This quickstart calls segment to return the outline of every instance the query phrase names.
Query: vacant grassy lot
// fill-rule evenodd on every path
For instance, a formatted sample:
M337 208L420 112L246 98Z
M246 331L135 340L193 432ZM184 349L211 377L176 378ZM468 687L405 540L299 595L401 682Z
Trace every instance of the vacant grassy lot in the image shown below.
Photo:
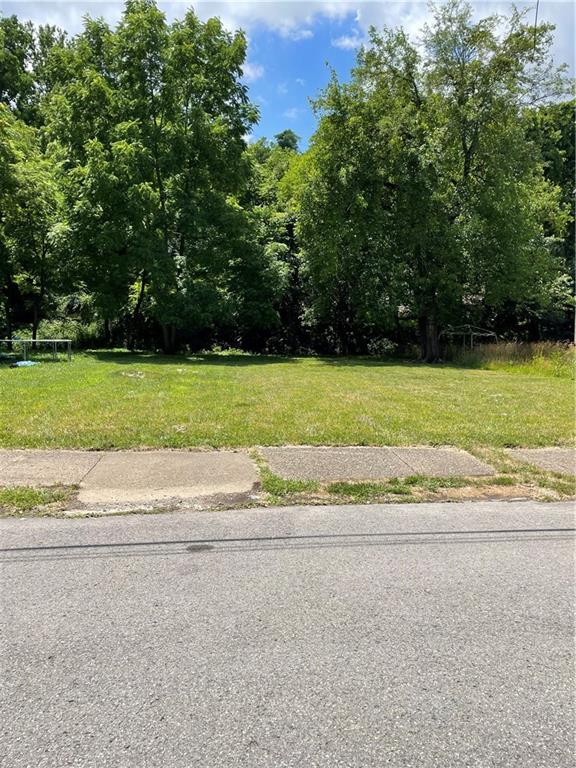
M95 448L231 446L290 444L365 444L378 445L451 444L463 447L565 445L573 440L573 381L565 376L544 375L541 371L507 366L500 371L351 359L292 359L221 355L170 357L120 352L99 352L74 356L72 364L46 362L35 367L15 369L0 366L0 446L5 447L56 447Z

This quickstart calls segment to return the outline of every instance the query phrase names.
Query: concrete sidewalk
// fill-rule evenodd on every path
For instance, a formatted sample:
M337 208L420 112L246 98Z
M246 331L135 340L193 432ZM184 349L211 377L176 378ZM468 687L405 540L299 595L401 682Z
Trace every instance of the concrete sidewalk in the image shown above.
M494 470L465 451L452 448L414 447L403 448L350 446L342 447L287 446L262 448L261 452L274 473L286 479L330 481L375 481L417 475L436 477L465 476L484 476L494 474Z
M204 507L208 504L231 505L255 499L259 484L259 471L247 451L200 451L172 450L126 451L0 450L0 486L44 486L67 485L78 486L77 507L86 512L103 508L112 511L199 504ZM285 446L258 449L272 472L285 479L329 481L376 481L413 475L433 477L473 477L494 475L494 469L465 451L452 448L417 447L333 447ZM569 473L574 471L574 452L568 449L511 450L513 457L553 471Z
M544 470L549 471L572 475L576 475L576 451L572 448L567 448L553 447L551 448L519 449L509 449L508 452L514 459L530 464Z
M0 450L0 486L36 486L75 485L79 487L78 504L85 509L102 506L120 510L138 507L143 508L182 502L207 501L231 504L246 500L258 486L259 478L255 465L245 453L230 451L185 451L173 450L98 452L80 451Z

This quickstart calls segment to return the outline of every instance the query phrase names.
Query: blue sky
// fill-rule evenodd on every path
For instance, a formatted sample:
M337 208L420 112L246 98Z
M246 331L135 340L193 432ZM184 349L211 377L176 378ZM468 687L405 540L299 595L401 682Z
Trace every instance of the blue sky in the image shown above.
M243 28L248 35L249 47L245 76L252 98L258 105L261 115L260 123L254 130L253 137L272 136L285 128L291 128L302 137L303 149L314 130L315 120L309 102L327 83L332 66L341 78L347 77L354 62L357 48L362 42L370 25L404 26L415 38L430 14L427 3L416 1L405 2L332 0L328 2L249 0L228 0L192 3L184 1L158 3L169 19L180 17L191 4L201 17L219 16L230 29ZM0 11L5 15L16 13L21 19L31 19L37 23L54 23L73 33L80 30L83 15L102 16L112 23L117 21L122 11L123 3L59 0L0 0ZM539 19L551 21L557 25L554 52L556 62L567 62L574 73L575 6L571 0L557 1L540 0ZM476 16L507 12L511 4L502 2L474 2ZM529 18L533 18L534 3L518 3L519 8L532 8Z

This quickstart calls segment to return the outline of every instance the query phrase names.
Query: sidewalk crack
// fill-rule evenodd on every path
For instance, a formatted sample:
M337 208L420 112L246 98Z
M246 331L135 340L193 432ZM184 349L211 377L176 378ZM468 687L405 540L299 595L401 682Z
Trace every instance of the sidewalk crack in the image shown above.
M417 475L418 471L410 464L402 456L398 451L400 450L396 448L390 448L392 454L402 462L413 474Z
M78 483L78 487L81 487L82 483L85 481L88 476L98 465L105 456L107 452L103 451L102 453L101 451L97 460L86 472L82 477Z

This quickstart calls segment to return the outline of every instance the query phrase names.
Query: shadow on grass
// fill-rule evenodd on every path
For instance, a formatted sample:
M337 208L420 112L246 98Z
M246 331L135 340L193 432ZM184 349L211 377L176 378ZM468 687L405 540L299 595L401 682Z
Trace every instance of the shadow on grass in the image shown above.
M87 350L82 353L99 361L121 365L144 365L148 364L161 365L201 365L231 367L241 367L274 365L287 363L296 364L310 360L326 366L345 368L383 368L398 367L437 370L448 369L465 371L470 370L486 370L479 366L446 361L434 364L428 364L417 360L405 358L377 358L361 356L354 357L292 356L249 354L185 353L171 355L149 352L130 352L126 350Z
M87 350L84 354L100 361L122 365L144 365L148 364L161 365L209 365L231 367L263 365L286 363L296 363L301 362L302 358L291 357L256 355L229 355L207 354L195 354L191 353L170 355L144 352L130 352L121 350L115 351L101 351Z
M258 366L289 363L294 364L300 364L309 361L314 361L320 364L336 367L395 367L399 366L423 368L423 364L417 361L405 359L387 359L360 357L285 356L273 355L245 354L191 353L170 355L147 352L131 352L120 350L89 350L83 353L100 361L124 365L140 364L171 365L185 365L189 364L231 367ZM437 368L441 366L430 366Z

